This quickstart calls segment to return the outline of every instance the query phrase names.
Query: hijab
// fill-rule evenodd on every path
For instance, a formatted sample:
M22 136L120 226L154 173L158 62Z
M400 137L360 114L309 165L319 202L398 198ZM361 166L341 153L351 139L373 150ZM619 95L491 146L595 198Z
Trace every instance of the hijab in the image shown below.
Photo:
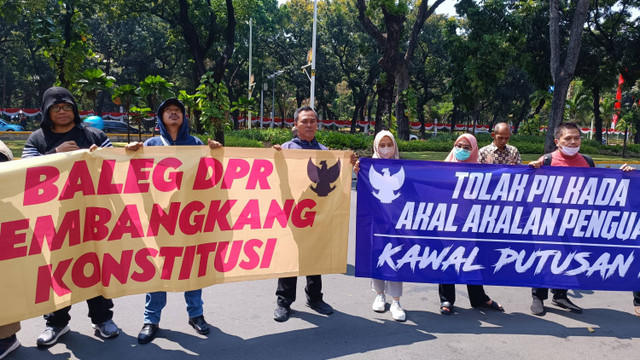
M459 136L456 140L454 144L454 149L456 145L463 139L467 139L471 146L471 154L469 158L465 161L461 161L456 158L454 154L454 150L453 148L447 156L444 161L447 162L457 162L474 163L478 163L478 150L476 138L471 134L466 133Z

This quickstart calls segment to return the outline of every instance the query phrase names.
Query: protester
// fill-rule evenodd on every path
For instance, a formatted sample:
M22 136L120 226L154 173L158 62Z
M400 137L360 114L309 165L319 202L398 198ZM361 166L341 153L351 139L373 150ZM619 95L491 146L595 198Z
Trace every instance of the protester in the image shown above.
M376 312L383 313L386 309L386 298L385 293L392 297L392 302L390 306L390 311L394 320L401 322L406 321L406 314L400 303L400 297L402 296L403 284L402 282L380 280L381 279L371 279L372 290L376 291L376 296L372 305L372 309ZM397 144L392 133L386 130L382 130L375 136L373 144L373 153L372 158L395 159L399 159L399 153ZM357 175L359 171L359 161L354 169Z
M16 334L20 329L20 322L15 322L17 323L13 323L0 326L0 359L4 358L10 353L16 349L21 345L17 338ZM0 140L0 162L10 161L14 158L12 153L10 149Z
M297 149L328 150L328 148L316 140L315 135L318 129L318 118L316 112L310 106L305 106L296 110L294 114L294 125L297 132L296 136L292 140L281 145L274 145L274 149L278 150L285 149ZM274 321L283 322L289 319L291 311L290 306L296 300L297 277L278 278L278 282L276 294L277 298L277 307L274 312ZM307 306L321 314L328 315L333 313L333 308L323 300L321 275L306 276L307 283L305 290L307 301ZM352 164L358 159L352 156Z
M444 160L446 162L478 163L478 151L477 142L474 136L470 134L463 134L458 137L454 144L454 147ZM470 303L473 308L484 308L504 312L504 308L498 303L490 299L486 294L482 285L467 285ZM454 311L454 305L456 296L454 284L439 284L439 294L441 303L440 308L441 315L451 315Z
M26 114L21 110L20 109L19 116L19 123L20 125L23 129L23 131L27 131L28 122Z
M491 135L494 140L492 143L480 149L479 154L478 162L482 164L494 164L517 165L521 165L522 162L520 154L517 148L507 144L512 134L508 124L504 122L496 124Z
M633 292L634 302L633 300L634 308L634 312L636 316L640 316L640 291L635 291Z
M536 161L531 162L528 164L536 169L543 165L573 167L595 167L593 160L588 155L580 154L581 136L580 130L576 124L571 122L565 122L558 125L554 133L555 143L558 149L549 154L545 154ZM553 296L552 303L560 307L576 313L581 313L582 309L568 298L567 293L568 289L552 289ZM543 316L545 312L543 301L548 298L548 288L532 288L532 303L530 310L534 315ZM623 171L629 171L635 169L625 164L620 167Z
M99 147L111 147L112 145L108 137L99 129L85 127L81 121L76 103L72 95L67 89L60 87L51 87L44 92L41 108L43 119L39 129L31 133L25 144L22 154L22 158L27 158L49 154L73 151L88 148L91 152ZM94 328L103 338L112 338L118 335L120 331L116 324L112 321L113 314L111 310L113 306L112 300L98 296L88 300L89 314ZM71 305L44 316L46 323L46 328L37 340L37 345L41 347L55 344L61 336L69 332L70 311Z
M204 145L202 141L196 137L189 134L190 128L186 116L185 106L177 99L171 98L164 101L157 110L157 122L160 135L146 140L144 143L136 142L128 144L125 149L131 151L136 151L145 146L199 145ZM145 344L150 342L156 337L163 308L166 306L167 296L166 292L155 292L146 294L146 300L143 326L138 336L138 343ZM187 307L187 312L189 317L188 324L192 326L197 333L204 335L210 333L210 328L203 315L202 289L198 289L185 292L184 296ZM218 142L209 140L208 145L212 150L223 146Z

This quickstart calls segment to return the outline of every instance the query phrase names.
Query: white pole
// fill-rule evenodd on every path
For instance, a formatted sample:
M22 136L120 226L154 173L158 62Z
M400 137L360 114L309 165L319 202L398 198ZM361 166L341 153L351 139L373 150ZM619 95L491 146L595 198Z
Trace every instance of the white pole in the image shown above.
M250 102L251 98L251 91L252 61L252 18L250 18L249 23L250 30L249 43L249 76L248 95L248 99ZM247 118L247 128L251 130L251 111L248 111Z
M273 76L273 80L272 99L272 110L271 119L272 119L271 126L269 127L273 128L275 124L275 76Z
M312 50L312 54L311 77L310 100L310 107L315 109L314 105L315 101L315 86L316 52L316 37L317 15L317 0L314 0L314 15L313 19Z
M590 139L593 140L594 126L594 120L592 117L590 128Z
M260 99L260 128L263 129L263 124L264 106L264 91L267 86L267 83L262 80L263 82ZM264 79L264 70L262 73L262 79Z

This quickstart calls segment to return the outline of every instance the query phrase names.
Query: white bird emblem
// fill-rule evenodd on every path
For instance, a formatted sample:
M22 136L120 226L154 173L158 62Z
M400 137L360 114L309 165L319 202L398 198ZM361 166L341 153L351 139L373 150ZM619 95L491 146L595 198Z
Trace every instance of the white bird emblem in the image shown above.
M386 204L390 203L401 195L400 193L395 194L395 192L402 187L405 179L405 174L402 166L399 171L392 175L391 176L388 168L382 168L382 174L378 173L372 166L369 172L369 181L372 187L379 192L372 191L372 194L382 202Z

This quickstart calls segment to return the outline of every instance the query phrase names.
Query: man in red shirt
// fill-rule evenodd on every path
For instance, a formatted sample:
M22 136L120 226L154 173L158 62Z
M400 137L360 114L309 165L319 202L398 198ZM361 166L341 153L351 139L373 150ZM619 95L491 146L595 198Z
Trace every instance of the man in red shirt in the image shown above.
M589 157L579 153L581 142L581 134L579 129L575 123L567 122L563 122L556 128L554 136L557 150L549 154L545 154L536 161L529 163L531 167L538 168L543 165L574 167L594 167L594 161ZM562 308L568 309L573 312L577 313L581 313L582 309L571 301L567 296L567 289L552 289L553 296L552 303ZM545 314L543 300L548 298L548 288L532 288L532 293L533 301L530 309L533 314L541 316ZM620 168L624 171L629 171L635 169L625 164Z

